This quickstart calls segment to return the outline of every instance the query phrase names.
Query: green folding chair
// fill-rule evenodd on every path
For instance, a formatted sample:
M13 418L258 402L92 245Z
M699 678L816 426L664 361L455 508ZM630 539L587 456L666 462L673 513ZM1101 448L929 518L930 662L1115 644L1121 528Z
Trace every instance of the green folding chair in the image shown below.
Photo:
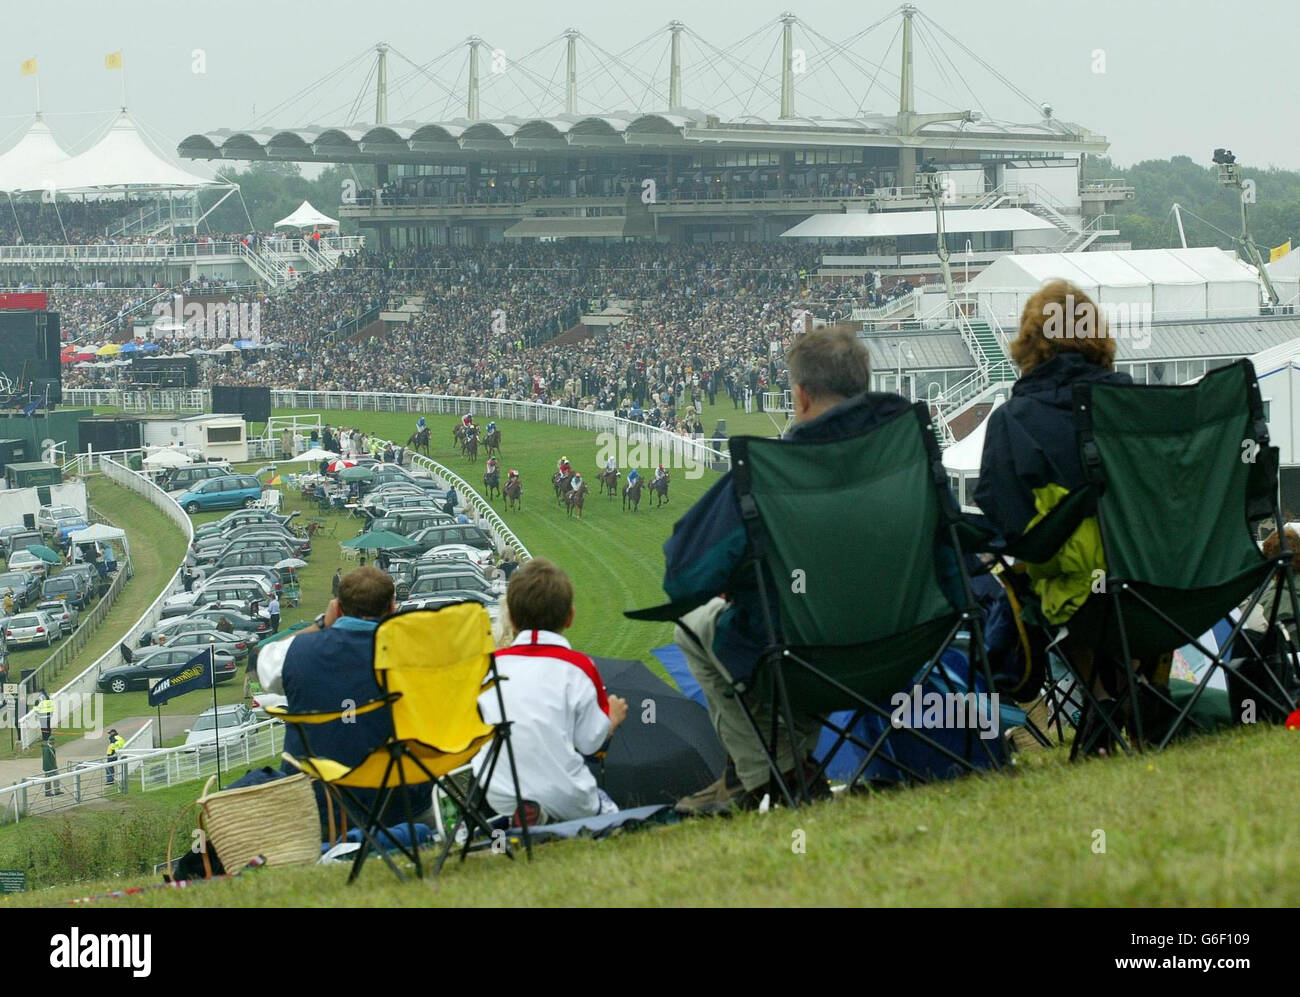
M1097 517L1107 569L1067 626L1091 634L1095 653L1123 663L1118 709L1129 703L1136 743L1130 746L1109 710L1103 710L1075 666L1066 660L1089 710L1100 720L1083 741L1076 738L1074 752L1087 751L1106 729L1126 753L1144 747L1143 700L1173 716L1157 743L1157 751L1190 726L1204 729L1193 713L1214 674L1223 669L1230 687L1257 697L1256 708L1264 717L1285 717L1295 706L1288 686L1296 681L1297 656L1289 641L1277 641L1276 613L1284 597L1298 614L1290 551L1284 547L1274 559L1265 558L1254 540L1253 526L1269 517L1280 526L1276 451L1271 445L1254 366L1246 359L1209 373L1196 384L1183 386L1077 385L1073 395L1075 428L1086 481L1018 542L1000 551L1033 562L1046 561L1087 515ZM1180 705L1129 664L1187 645L1195 646L1209 661L1193 693ZM1266 647L1243 626L1269 585L1277 586ZM1244 601L1246 605L1221 649L1209 650L1199 638Z
M773 792L792 806L810 800L809 785L824 772L824 766L809 776L796 764L792 787L777 765L777 717L793 732L795 710L816 716L839 737L867 751L858 775L879 757L897 768L905 780L926 781L921 773L899 761L887 748L892 736L916 737L961 770L972 771L976 739L992 768L1000 767L1000 743L996 752L968 725L965 758L918 729L891 723L869 744L852 733L859 717L869 714L892 720L892 697L926 681L944 653L965 634L988 693L993 687L980 618L958 543L960 512L950 492L927 409L919 403L860 435L825 443L797 443L749 437L732 438L730 446L737 491L768 644L748 687L773 705L771 729L762 732L743 696L738 698L769 760ZM853 721L843 726L829 722L830 713L853 710Z

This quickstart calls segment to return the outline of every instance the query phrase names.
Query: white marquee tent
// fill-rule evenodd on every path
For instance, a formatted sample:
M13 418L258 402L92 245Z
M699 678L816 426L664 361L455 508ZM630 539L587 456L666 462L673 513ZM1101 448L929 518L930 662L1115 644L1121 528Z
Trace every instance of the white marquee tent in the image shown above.
M1300 305L1300 253L1300 249L1296 249L1272 263L1264 264L1282 304Z
M15 145L0 155L0 192L8 192L48 188L47 173L70 158L54 137L48 126L38 114L26 132Z
M1046 254L1018 254L1001 257L969 283L966 291L975 296L982 314L995 316L1003 324L1016 325L1027 299L1048 280L1062 278L1071 281L1103 307L1125 305L1143 308L1142 317L1154 320L1199 319L1258 315L1261 303L1261 285L1257 272L1231 253L1211 246L1198 248Z
M302 230L327 228L338 229L338 221L327 216L315 208L307 201L303 201L301 205L287 217L275 223L275 228L297 228Z

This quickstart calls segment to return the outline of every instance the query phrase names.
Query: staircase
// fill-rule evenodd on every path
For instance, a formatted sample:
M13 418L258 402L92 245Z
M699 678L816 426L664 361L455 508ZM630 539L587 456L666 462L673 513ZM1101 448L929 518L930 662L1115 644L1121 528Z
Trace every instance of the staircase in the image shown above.
M1014 368L1007 356L997 335L990 323L979 319L964 319L971 336L978 345L978 352L974 350L977 366L983 367L990 382L1014 379Z
M277 289L297 283L298 274L289 274L289 265L274 254L261 253L249 246L238 245L238 253L255 273L270 287Z

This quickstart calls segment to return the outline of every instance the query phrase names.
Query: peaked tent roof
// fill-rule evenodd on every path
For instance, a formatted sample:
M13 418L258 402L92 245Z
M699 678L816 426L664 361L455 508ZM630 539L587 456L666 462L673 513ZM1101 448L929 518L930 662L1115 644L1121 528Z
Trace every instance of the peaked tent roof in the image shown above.
M124 109L105 135L90 148L50 168L42 182L24 184L23 190L47 189L51 184L57 192L91 192L128 189L187 190L223 185L221 181L213 181L173 165L147 144L130 115Z
M15 145L0 155L0 191L11 191L46 188L48 184L45 178L46 171L70 159L69 155L59 144L38 113L28 130Z
M327 216L312 206L308 201L304 200L299 207L288 216L275 223L275 228L292 227L302 229L328 227L338 228L338 221Z

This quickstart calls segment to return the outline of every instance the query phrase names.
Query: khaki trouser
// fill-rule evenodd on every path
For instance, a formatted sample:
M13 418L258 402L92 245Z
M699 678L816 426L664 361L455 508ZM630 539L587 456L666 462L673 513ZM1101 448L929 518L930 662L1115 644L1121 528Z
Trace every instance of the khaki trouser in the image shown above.
M770 767L761 742L756 736L732 687L729 673L711 650L718 618L727 605L723 598L715 598L685 615L675 629L675 641L683 650L689 669L701 686L707 702L711 720L736 769L739 778L747 791L765 786L770 778ZM795 711L796 736L802 760L815 746L820 726L813 718L801 715ZM752 692L745 694L745 701L764 736L769 737L773 711ZM781 773L789 773L795 768L789 740L783 722L778 729L777 761Z

